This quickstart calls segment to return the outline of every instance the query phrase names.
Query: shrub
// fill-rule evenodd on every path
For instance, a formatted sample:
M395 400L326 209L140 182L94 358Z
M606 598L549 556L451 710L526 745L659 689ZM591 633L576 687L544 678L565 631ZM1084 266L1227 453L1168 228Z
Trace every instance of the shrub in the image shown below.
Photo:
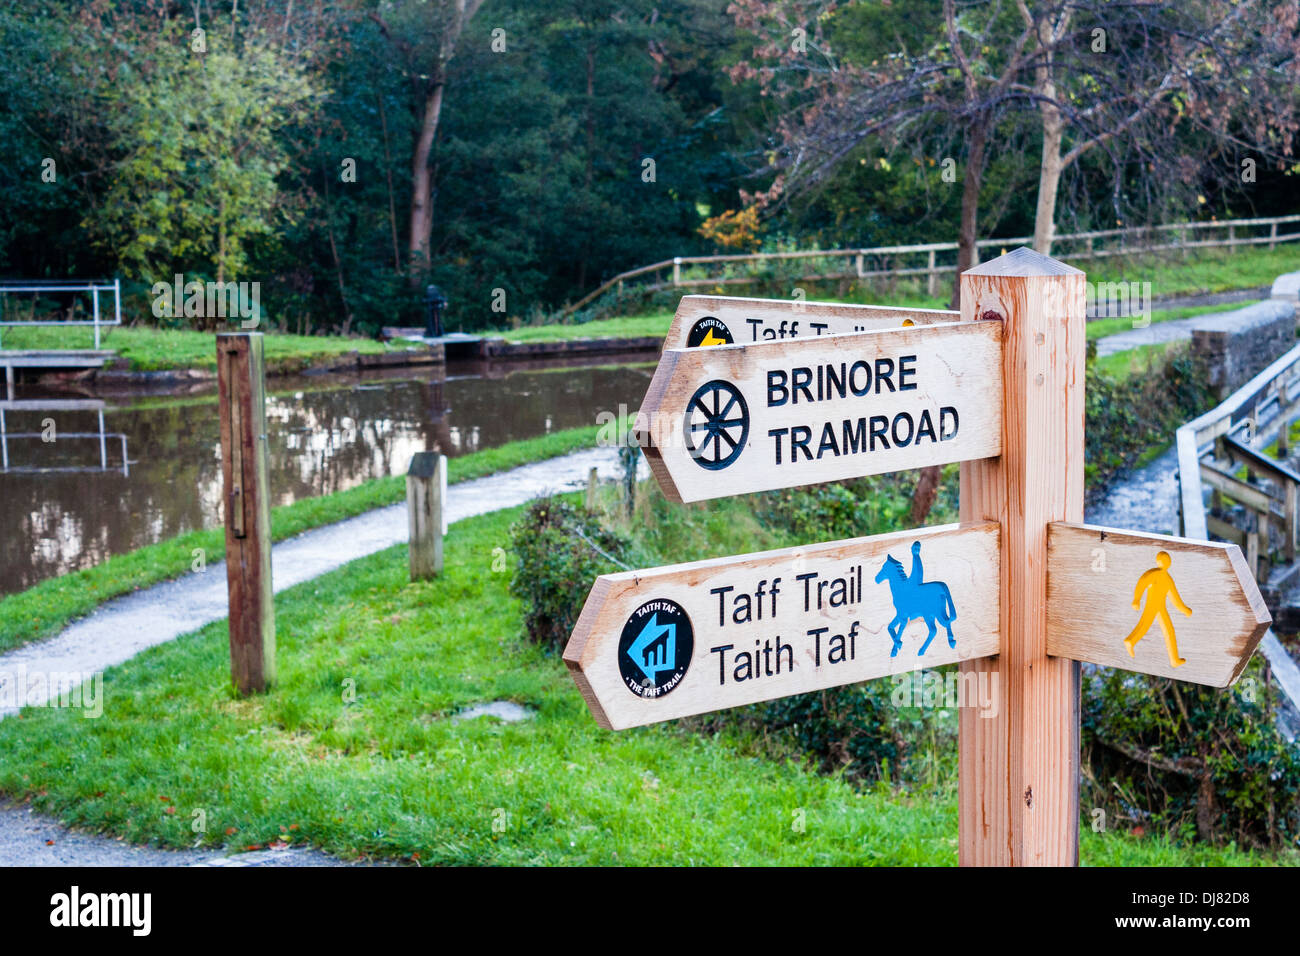
M1117 475L1135 464L1143 453L1169 444L1177 428L1209 408L1214 403L1187 349L1172 347L1149 366L1146 373L1117 378L1102 374L1090 359L1086 373L1085 474L1089 496L1101 494Z
M623 535L603 527L595 516L571 505L558 497L538 499L530 505L521 521L512 528L513 548L519 560L509 590L522 601L525 626L531 639L549 649L563 651L594 579L601 574L623 569L630 544Z
M1273 694L1263 675L1263 666L1257 657L1239 683L1227 691L1104 668L1093 669L1084 680L1082 727L1086 778L1083 799L1104 808L1110 818L1159 826L1179 838L1275 848L1300 841L1300 748L1283 737L1276 724Z

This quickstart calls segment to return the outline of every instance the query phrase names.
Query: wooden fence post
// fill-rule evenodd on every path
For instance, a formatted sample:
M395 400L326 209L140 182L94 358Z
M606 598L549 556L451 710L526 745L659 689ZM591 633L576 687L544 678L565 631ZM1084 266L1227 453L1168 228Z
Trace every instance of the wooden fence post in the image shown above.
M269 476L266 442L263 333L218 333L216 340L224 496L226 557L229 601L229 633L232 681L241 696L263 691L276 680L275 627L272 584Z
M587 485L585 502L587 510L594 510L596 504L598 481L598 469L594 466L590 468Z
M415 581L433 578L443 570L443 525L445 457L435 451L417 452L412 458L406 479L409 532L409 558L410 580Z
M1003 452L1001 457L961 463L961 521L999 520L1002 534L1000 656L961 664L964 685L988 672L997 712L966 706L959 709L959 858L962 865L1076 865L1078 860L1079 794L1079 664L1046 654L1047 524L1053 521L1083 521L1085 309L1084 273L1023 247L961 274L961 319L1003 322Z

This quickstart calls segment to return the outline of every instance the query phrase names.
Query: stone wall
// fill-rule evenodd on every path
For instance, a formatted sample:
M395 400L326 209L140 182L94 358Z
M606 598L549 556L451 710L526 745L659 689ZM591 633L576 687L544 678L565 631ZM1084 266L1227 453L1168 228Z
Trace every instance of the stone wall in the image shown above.
M1201 368L1204 379L1221 401L1296 344L1296 302L1278 298L1268 300L1231 312L1207 316L1192 325L1191 355Z

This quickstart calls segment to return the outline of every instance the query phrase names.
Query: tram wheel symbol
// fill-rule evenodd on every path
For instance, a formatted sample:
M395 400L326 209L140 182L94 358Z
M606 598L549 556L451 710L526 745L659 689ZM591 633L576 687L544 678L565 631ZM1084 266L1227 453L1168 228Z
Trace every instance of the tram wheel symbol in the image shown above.
M721 380L712 380L697 389L687 406L685 418L686 445L696 463L709 470L719 470L727 467L737 459L746 444L749 428L749 412L743 396L733 384Z

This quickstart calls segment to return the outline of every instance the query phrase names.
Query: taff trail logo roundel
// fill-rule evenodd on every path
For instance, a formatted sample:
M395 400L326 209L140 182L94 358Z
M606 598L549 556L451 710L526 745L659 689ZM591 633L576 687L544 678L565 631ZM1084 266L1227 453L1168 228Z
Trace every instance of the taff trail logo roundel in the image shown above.
M686 343L688 347L705 347L734 344L733 336L725 323L714 317L704 317L695 322L689 331Z
M719 470L727 467L737 459L747 443L749 427L749 413L744 397L734 385L722 380L712 380L697 389L687 406L684 425L686 445L696 463L709 470Z
M657 599L641 605L627 620L619 641L618 664L623 683L632 693L644 699L653 699L669 693L679 685L689 667L693 654L693 629L688 615L678 603L666 599Z

